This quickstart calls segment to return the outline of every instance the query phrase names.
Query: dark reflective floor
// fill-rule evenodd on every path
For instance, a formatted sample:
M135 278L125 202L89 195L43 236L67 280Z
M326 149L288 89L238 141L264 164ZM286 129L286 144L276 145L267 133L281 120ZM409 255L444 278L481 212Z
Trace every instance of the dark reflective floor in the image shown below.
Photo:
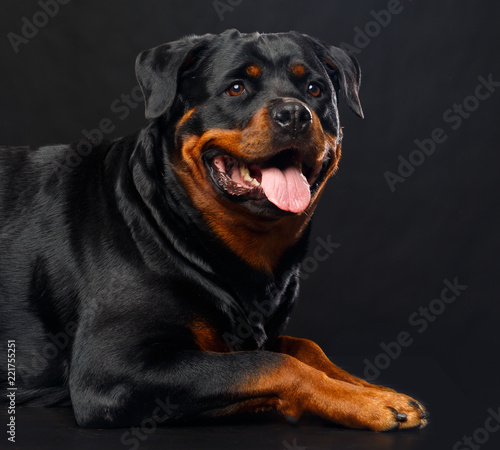
M431 412L430 425L424 430L384 433L349 430L326 423L319 419L307 417L295 426L273 415L243 417L199 423L187 426L173 426L151 430L93 430L77 428L71 409L63 408L51 409L17 408L15 445L7 441L5 411L1 411L0 449L37 449L41 450L76 449L170 449L269 450L364 449L376 450L411 449L441 450L500 449L500 432L485 432L485 423L490 415L488 409L498 412L500 405L500 399L495 398L479 401L463 395L435 362L408 358L384 375L384 382L422 400ZM487 423L492 430L497 423L492 419ZM463 438L468 436L474 439L468 443Z

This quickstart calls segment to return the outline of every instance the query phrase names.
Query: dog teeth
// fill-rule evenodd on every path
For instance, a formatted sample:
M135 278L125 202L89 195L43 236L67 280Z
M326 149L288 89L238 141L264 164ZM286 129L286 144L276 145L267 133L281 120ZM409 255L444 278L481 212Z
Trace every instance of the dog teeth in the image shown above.
M260 186L260 184L255 178L251 177L248 167L244 165L240 165L240 171L242 178L253 186Z
M250 175L250 173L248 167L241 165L240 167L240 171L242 176L245 181L247 181L251 182L252 178Z

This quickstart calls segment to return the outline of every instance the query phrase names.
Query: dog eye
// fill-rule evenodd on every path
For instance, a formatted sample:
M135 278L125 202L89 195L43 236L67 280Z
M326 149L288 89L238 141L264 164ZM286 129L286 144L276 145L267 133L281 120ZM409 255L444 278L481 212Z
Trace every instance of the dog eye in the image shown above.
M246 91L244 85L241 83L235 83L225 92L230 96L237 96L242 94Z
M308 93L315 97L317 97L321 95L321 89L319 85L315 83L310 83L308 87Z

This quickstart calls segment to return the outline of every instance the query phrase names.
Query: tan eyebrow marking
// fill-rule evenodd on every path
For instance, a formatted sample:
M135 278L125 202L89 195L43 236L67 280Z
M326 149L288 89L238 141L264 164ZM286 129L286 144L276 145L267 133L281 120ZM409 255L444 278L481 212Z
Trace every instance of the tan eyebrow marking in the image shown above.
M246 68L246 73L250 76L256 78L258 78L261 74L261 68L255 65L251 65Z
M304 66L301 64L295 64L290 67L290 72L294 75L298 77L302 77L304 76L306 71L305 70Z

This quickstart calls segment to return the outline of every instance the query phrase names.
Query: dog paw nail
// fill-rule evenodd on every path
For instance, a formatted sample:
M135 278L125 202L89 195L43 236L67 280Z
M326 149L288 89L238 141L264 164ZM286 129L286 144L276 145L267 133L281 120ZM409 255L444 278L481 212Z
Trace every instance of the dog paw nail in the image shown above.
M396 420L399 422L403 422L407 420L407 415L403 413L397 413L396 416Z

